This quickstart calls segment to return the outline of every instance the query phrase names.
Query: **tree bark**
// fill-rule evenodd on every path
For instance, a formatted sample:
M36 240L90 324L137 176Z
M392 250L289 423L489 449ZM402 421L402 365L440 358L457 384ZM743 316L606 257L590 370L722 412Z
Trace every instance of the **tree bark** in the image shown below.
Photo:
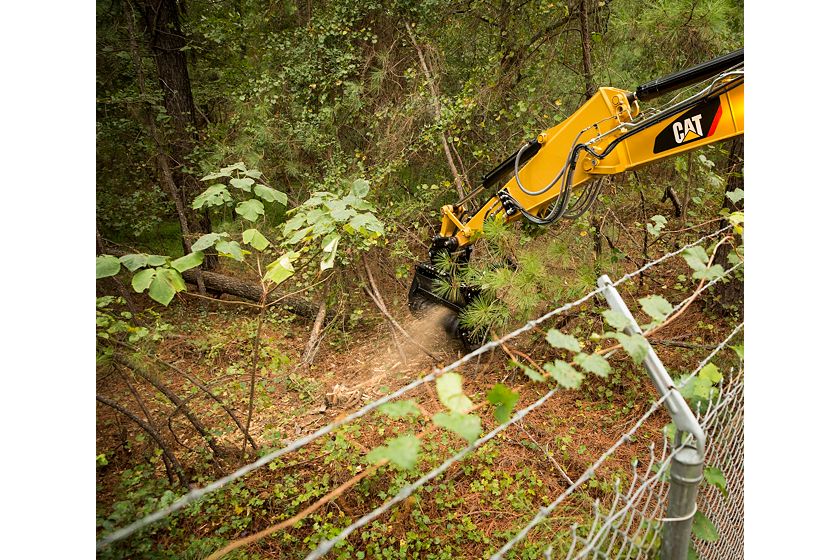
M202 191L201 183L193 176L182 171L195 145L197 126L196 113L185 52L186 40L181 28L179 4L176 0L135 0L134 4L143 19L150 49L157 69L158 79L163 95L164 104L169 120L167 127L168 156L176 163L171 168L171 174L175 184L179 186L176 201L183 209L190 208L190 201ZM210 231L210 222L207 213L199 214L193 211L186 211L188 229L194 233L206 233ZM211 259L209 267L216 262Z
M581 0L578 9L578 14L580 26L582 53L582 61L585 90L585 99L588 99L594 95L597 90L594 79L591 57L591 37L589 29L589 12L587 0Z

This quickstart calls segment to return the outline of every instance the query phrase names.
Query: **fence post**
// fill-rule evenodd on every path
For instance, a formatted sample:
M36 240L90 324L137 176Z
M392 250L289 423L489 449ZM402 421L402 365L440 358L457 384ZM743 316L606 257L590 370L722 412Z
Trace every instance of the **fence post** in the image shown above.
M669 495L660 554L660 560L685 560L688 552L699 484L703 477L706 436L686 401L675 387L672 379L653 349L651 346L642 364L660 395L665 397L664 404L676 428L675 446L678 450L671 461ZM603 294L611 309L621 312L630 323L624 330L626 334L642 334L641 329L607 275L602 275L597 282L599 287L605 288ZM690 434L694 437L693 446L685 445L680 449L684 434Z
M686 559L691 538L691 528L696 508L696 500L699 484L703 477L703 456L693 447L684 447L676 452L672 460L670 470L670 483L668 497L668 505L664 522L663 534L660 559L665 560L682 560Z

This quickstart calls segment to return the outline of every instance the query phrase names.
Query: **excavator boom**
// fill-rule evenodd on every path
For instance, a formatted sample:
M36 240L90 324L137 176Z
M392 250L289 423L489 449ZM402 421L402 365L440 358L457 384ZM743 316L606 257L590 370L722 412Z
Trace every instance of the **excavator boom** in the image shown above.
M457 302L435 294L434 282L446 281L445 274L432 264L438 254L445 251L461 262L468 261L472 245L482 234L486 220L512 221L522 219L546 226L561 218L574 219L585 213L600 193L601 179L638 168L650 163L743 134L744 93L743 48L730 54L639 86L634 92L604 86L567 119L538 135L484 177L480 187L455 204L443 206L441 226L429 249L430 262L417 265L409 296L410 307L415 313L431 303L447 306L458 312L479 292L465 285ZM703 81L709 81L699 91L662 109L641 111L640 103ZM471 211L470 203L482 190L499 183L512 172L511 177L479 208Z

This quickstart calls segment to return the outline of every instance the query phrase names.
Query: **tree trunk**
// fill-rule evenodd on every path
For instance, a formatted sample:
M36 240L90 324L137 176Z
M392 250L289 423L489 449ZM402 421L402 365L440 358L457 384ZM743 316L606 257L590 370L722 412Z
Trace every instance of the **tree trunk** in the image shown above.
M164 106L169 117L167 133L168 156L175 162L171 169L171 176L178 188L176 203L183 209L190 209L192 199L202 191L202 186L196 178L182 170L196 142L197 120L185 52L186 40L180 26L179 3L175 0L141 0L134 3L145 23L150 49L157 68L158 80L163 94ZM209 214L205 213L200 214L190 210L186 212L188 230L197 234L210 232ZM212 258L207 264L212 268L216 261Z
M588 99L594 95L597 90L594 79L591 57L591 37L589 29L589 12L587 0L581 0L578 10L578 14L580 26L582 53L582 61L585 90L585 99Z

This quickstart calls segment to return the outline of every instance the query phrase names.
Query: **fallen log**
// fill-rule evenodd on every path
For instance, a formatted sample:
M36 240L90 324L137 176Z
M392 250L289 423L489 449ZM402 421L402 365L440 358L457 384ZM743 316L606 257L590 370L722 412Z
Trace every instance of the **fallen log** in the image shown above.
M262 289L260 285L254 282L245 281L229 276L213 272L202 270L201 274L206 290L210 292L223 293L243 299L259 303L262 296ZM279 305L297 315L305 318L314 319L318 314L319 306L303 298L285 295L277 289L271 295L271 300L275 300L280 297L285 297ZM195 268L183 272L182 276L186 282L197 286L197 276ZM124 256L125 252L111 249L107 252L117 257ZM328 313L327 318L331 320L335 317L334 313Z

